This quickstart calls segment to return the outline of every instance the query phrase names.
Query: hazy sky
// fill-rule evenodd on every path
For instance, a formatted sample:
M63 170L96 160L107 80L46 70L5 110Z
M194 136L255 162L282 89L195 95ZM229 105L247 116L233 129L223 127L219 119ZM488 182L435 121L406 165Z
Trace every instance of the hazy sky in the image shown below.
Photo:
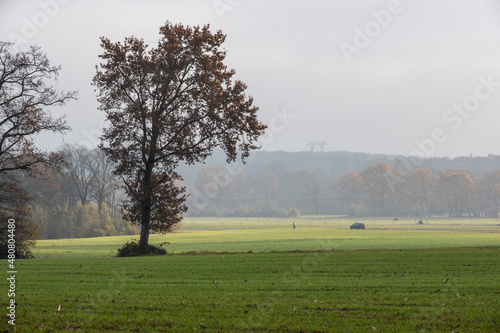
M65 115L73 131L65 136L44 135L39 138L39 146L53 150L64 142L96 146L105 115L98 111L94 88L90 85L101 50L99 36L105 36L116 42L132 35L142 38L152 45L159 39L158 30L166 21L188 25L210 24L213 30L222 30L227 36L225 48L228 52L226 63L236 70L236 77L248 84L248 93L254 97L261 120L270 127L262 142L265 150L305 151L308 141L327 141L329 150L428 156L450 156L500 154L500 0L331 0L327 1L259 0L154 1L0 0L0 40L14 40L22 50L28 44L37 44L47 54L52 64L62 66L58 88L65 90L79 90L79 100L55 111Z

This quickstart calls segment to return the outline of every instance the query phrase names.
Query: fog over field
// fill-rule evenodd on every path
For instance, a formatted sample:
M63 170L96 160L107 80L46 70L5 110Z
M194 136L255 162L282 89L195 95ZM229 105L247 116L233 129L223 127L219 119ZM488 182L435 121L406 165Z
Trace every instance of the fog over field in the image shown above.
M14 41L21 50L32 44L40 46L53 64L62 66L58 89L79 90L79 100L54 111L65 115L73 131L64 137L47 134L38 137L38 146L52 151L63 143L79 143L93 149L98 143L105 116L98 110L94 88L90 85L101 50L99 36L106 36L114 42L133 35L153 44L158 40L158 28L167 21L189 25L210 24L213 30L221 29L226 35L227 65L236 69L236 76L248 85L248 91L260 108L259 118L270 127L260 141L264 150L302 151L312 148L320 151L321 145L307 146L309 142L324 142L323 149L327 151L349 151L382 154L416 155L427 157L500 154L500 39L500 3L495 0L449 0L277 1L212 0L208 1L105 1L46 0L32 1L3 0L0 4L0 40Z

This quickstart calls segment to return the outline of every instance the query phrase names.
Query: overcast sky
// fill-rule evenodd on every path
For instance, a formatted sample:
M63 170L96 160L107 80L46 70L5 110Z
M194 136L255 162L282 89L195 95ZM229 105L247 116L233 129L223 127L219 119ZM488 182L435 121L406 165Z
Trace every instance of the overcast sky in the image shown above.
M265 150L302 151L309 141L327 141L328 150L427 156L451 156L500 154L500 1L496 0L333 0L326 1L260 0L150 1L46 0L0 0L0 41L14 41L22 50L28 44L39 45L53 64L62 66L58 88L62 90L79 90L79 100L56 110L57 114L65 114L72 131L65 136L44 135L39 138L38 145L45 149L55 149L64 142L96 146L105 115L99 111L91 81L101 52L99 37L105 36L116 42L132 35L142 38L152 45L159 39L158 30L167 21L189 25L210 24L213 30L222 30L227 36L225 48L228 52L226 63L236 70L236 77L248 84L248 91L260 108L258 117L270 127L261 142Z

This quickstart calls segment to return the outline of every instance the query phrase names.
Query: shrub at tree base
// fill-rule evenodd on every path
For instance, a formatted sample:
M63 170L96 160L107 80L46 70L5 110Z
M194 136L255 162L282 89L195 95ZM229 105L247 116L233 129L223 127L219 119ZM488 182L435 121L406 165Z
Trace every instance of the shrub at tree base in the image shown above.
M30 249L27 245L28 244L21 244L20 246L16 246L15 251L15 259L33 259L34 257ZM1 241L0 239L0 259L9 259L8 255L9 253L8 251L9 249L7 240L2 239Z
M163 244L158 245L160 246L149 245L143 246L139 246L139 242L137 240L133 240L128 242L121 248L119 248L116 257L124 257L145 256L160 255L164 255L168 252L162 248Z
M15 259L33 259L34 257L30 249L35 246L39 231L40 222L35 222L30 209L20 204L17 208L10 211L0 210L0 259L8 259L9 249L9 243L8 220L11 219L15 220L15 228L13 233L15 241Z

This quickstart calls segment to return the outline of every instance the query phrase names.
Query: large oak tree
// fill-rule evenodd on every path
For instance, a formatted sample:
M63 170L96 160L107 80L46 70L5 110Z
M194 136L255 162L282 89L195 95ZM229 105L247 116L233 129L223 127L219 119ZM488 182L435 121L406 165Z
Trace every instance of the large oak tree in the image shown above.
M140 246L148 245L150 231L166 232L181 219L181 214L187 210L184 204L186 198L185 189L179 185L181 177L175 170L180 161L190 164L203 161L217 146L225 151L228 162L235 161L239 153L244 161L250 151L257 148L256 141L267 127L257 120L257 108L253 104L253 99L245 94L247 86L239 80L233 80L235 70L229 70L224 63L226 52L221 48L226 36L221 31L211 32L208 25L201 27L186 27L167 22L160 30L160 38L156 46L151 48L141 39L133 37L114 43L103 37L100 42L105 52L100 57L103 61L97 69L93 82L97 88L100 107L106 113L109 127L104 130L100 147L116 166L115 173L122 178L128 198L123 205L124 216L134 224L141 225Z

